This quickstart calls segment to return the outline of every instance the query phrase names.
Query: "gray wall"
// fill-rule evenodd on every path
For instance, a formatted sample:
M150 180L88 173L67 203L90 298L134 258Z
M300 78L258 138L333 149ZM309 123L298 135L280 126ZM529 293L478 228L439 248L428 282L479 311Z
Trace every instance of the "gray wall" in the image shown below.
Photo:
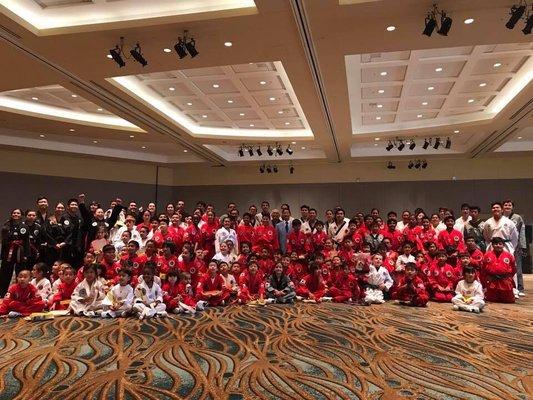
M268 200L274 208L285 202L289 203L294 213L298 213L298 207L302 204L307 204L318 209L320 216L327 209L341 204L350 214L356 210L368 211L373 207L377 207L384 213L390 210L400 211L420 207L428 211L436 210L440 206L452 207L456 211L462 202L479 205L484 212L488 212L490 203L496 199L512 198L515 202L517 211L530 221L533 215L533 180L474 180L468 181L390 182L326 184L248 185L224 186L158 186L158 204L162 208L167 201L185 200L189 211L198 199L213 203L219 213L225 211L227 202L236 201L242 213L251 204L259 205L263 199ZM134 200L143 205L155 199L155 186L153 185L46 176L0 172L2 187L0 206L0 219L7 218L11 209L17 207L25 208L34 207L36 197L42 194L48 196L51 204L60 200L65 200L80 193L86 193L88 200L98 200L104 205L108 205L110 200L118 195L126 201Z

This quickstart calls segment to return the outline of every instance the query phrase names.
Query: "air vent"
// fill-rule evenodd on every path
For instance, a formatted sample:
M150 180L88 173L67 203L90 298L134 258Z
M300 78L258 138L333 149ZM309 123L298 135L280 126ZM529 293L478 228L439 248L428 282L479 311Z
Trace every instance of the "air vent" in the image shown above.
M1 31L8 34L13 40L13 38L17 39L21 39L23 38L8 28L2 25L0 25L0 31Z
M527 103L513 114L509 119L509 120L513 120L515 118L523 111L533 103L533 99L530 99Z

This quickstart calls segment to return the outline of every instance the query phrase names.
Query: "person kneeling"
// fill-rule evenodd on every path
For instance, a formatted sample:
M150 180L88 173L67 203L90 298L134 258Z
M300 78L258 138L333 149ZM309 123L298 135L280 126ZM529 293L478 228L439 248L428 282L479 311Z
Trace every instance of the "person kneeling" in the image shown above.
M485 305L483 289L481 283L476 278L476 272L474 267L470 266L466 266L463 270L464 279L457 284L456 293L452 300L453 306L453 310L459 310L479 313Z
M405 266L405 275L399 281L397 289L393 295L393 299L398 301L400 304L412 306L423 307L427 304L429 297L424 284L421 278L417 276L417 268L416 264L412 262L408 262Z

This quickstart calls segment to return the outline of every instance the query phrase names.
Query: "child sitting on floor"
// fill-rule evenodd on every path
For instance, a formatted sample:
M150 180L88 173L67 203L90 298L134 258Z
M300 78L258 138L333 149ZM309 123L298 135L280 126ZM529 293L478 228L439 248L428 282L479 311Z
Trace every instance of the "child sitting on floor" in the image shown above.
M239 285L238 300L240 304L245 304L250 301L255 300L263 300L265 293L265 285L262 271L260 271L257 263L253 262L249 264L248 269L241 273L239 277Z
M269 278L266 284L267 298L268 298L267 302L274 303L293 303L294 299L296 295L294 285L290 279L283 271L283 264L278 262L275 266L273 274Z
M428 281L431 288L432 295L431 299L438 302L450 302L454 295L454 286L456 282L455 269L447 263L447 254L442 250L437 253L437 262L431 266Z
M374 254L371 261L369 278L368 279L368 285L365 292L365 302L372 303L381 304L385 302L384 295L393 286L393 281L387 269L383 265L383 258L381 254Z
M30 283L37 288L37 293L42 299L47 306L48 300L52 292L52 286L49 280L45 277L45 273L47 269L46 263L38 263L33 266L32 273L33 278Z
M220 274L219 274L217 261L214 259L209 262L207 273L203 274L197 286L197 298L204 301L203 305L216 306L225 306L230 294L225 288L224 280Z
M92 264L84 266L83 277L84 275L84 280L77 285L72 294L69 309L69 311L75 315L79 316L83 315L87 317L94 317L100 314L102 309L102 300L104 299L105 295L102 283L97 279L96 265Z
M77 285L75 278L75 273L73 268L69 264L63 263L65 264L61 264L60 269L62 272L60 276L60 282L57 286L56 290L53 294L50 303L51 303L50 310L68 310L71 299L72 294Z
M166 307L163 302L162 291L159 285L154 280L155 270L154 266L148 263L144 266L143 275L142 274L143 280L139 282L134 292L134 302L133 309L137 314L139 319L158 317L167 317Z
M481 283L476 278L476 269L472 266L465 266L463 269L463 273L464 279L458 283L455 291L456 295L452 298L453 310L459 310L479 313L485 305L483 289Z
M195 314L195 304L193 299L189 298L185 300L183 291L184 287L179 284L182 282L178 282L178 273L172 269L167 275L167 281L162 285L163 295L163 300L168 311L178 314L180 313ZM188 300L189 304L185 301Z
M38 294L36 287L30 284L30 280L31 274L29 270L21 270L17 276L17 283L11 285L2 302L0 305L0 315L6 315L10 318L14 318L28 315L34 312L42 312L45 307L45 303Z
M108 318L125 317L131 312L134 298L134 291L130 283L132 276L131 270L127 268L123 268L119 270L119 282L111 288L102 302L103 307L103 311L101 315L103 318L110 317Z
M408 262L405 266L405 275L401 278L395 291L393 297L399 304L404 305L422 307L426 306L429 299L429 297L423 282L421 278L417 276L417 265L413 262Z
M298 297L306 302L312 302L316 303L321 301L326 292L326 287L323 280L321 270L316 262L311 262L309 266L309 273L301 279L296 289L296 293Z

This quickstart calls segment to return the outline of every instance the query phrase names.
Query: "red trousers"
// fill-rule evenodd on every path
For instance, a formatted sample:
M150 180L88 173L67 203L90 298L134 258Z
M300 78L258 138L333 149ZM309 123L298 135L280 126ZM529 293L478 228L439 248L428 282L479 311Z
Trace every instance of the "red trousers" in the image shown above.
M45 303L41 300L35 300L28 302L22 302L14 300L3 300L2 304L0 304L0 315L4 315L9 313L10 311L14 311L22 314L25 316L35 312L42 312L45 307Z
M339 302L339 303L348 301L352 296L352 291L350 290L342 290L335 287L333 287L329 289L329 296L332 297L334 302Z
M447 291L435 291L433 295L432 300L433 300L437 302L451 302L451 300L454 296L454 293Z
M514 295L513 290L501 290L497 289L487 288L485 296L485 300L490 302L503 303L515 303L515 299Z
M199 296L200 299L208 302L209 306L218 306L222 305L222 301L226 302L229 298L231 293L227 291L223 291L220 295L216 296L211 296L213 297L208 298L202 295Z
M315 300L318 300L322 298L325 294L325 290L323 289L316 290L315 292L312 292L304 286L301 286L296 289L296 294L304 298L308 298L312 293L314 296Z

